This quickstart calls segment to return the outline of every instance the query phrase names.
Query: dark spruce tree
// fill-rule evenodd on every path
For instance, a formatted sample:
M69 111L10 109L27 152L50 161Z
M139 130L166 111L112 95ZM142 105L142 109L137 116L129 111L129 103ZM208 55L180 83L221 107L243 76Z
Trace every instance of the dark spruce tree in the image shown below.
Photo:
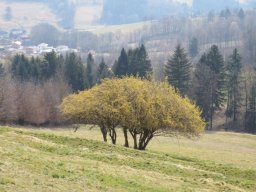
M91 53L89 53L87 58L86 73L87 83L87 87L88 89L93 87L95 84L95 79L94 81L95 77L94 72L95 64L94 59Z
M207 61L207 57L206 53L202 55L198 63L197 63L194 75L194 81L193 85L194 95L194 100L196 100L197 104L202 110L202 117L207 121L209 121L210 117L210 102L209 102L211 98L210 90L210 86L209 85L211 81L210 77L211 71L209 65L208 67L206 63Z
M124 48L121 51L121 53L116 63L115 63L113 68L115 76L120 77L127 75L128 71L128 56Z
M25 81L30 79L31 69L30 63L29 59L25 57L25 55L21 54L23 55L15 55L13 59L11 64L11 68L12 76L22 81Z
M48 64L49 62L49 66L47 74L48 78L50 78L54 76L59 68L61 67L61 62L60 64L61 60L60 59L54 51L53 51L49 53L47 53L44 55L44 59Z
M139 49L138 58L138 73L139 77L143 77L148 78L152 72L153 70L152 71L151 61L148 56L148 54L144 45L145 44L142 44Z
M168 61L166 67L166 75L169 83L174 87L176 91L180 92L183 96L187 95L189 92L189 86L191 70L191 64L187 57L187 56L183 48L181 48L181 45L178 45L175 50L173 55Z
M197 56L198 52L198 39L194 37L194 38L190 40L189 49L189 53L191 57L193 57Z
M241 8L238 13L238 17L242 20L245 18L245 14L243 9Z
M106 64L103 58L98 68L97 73L97 83L100 83L102 79L108 78L112 76L113 75L111 70Z
M217 46L213 45L210 49L208 53L203 55L200 60L195 72L195 77L198 85L196 86L195 91L196 101L197 103L203 111L204 118L209 122L209 129L213 129L213 118L215 111L221 109L223 106L225 101L226 91L225 71L224 62L222 55L221 55Z
M73 92L75 92L83 90L86 88L85 69L85 68L80 58L74 53L69 53L71 54L67 54L65 60L65 73L66 79L69 84L72 88Z
M141 47L131 50L128 51L128 75L138 76L142 78L149 78L152 72L152 69L151 62L148 56L146 49L144 45L139 46Z
M239 110L241 107L242 96L241 93L241 67L242 69L241 57L238 52L237 49L234 49L233 53L229 58L229 60L226 68L227 70L227 97L227 104L226 115L228 118L232 118L233 123L234 122L237 121Z
M245 127L247 132L255 134L256 132L256 84L254 83L251 87L249 99L248 106L246 107L245 122Z
M4 15L4 20L7 21L11 21L13 17L12 12L12 8L8 6L9 7L6 7Z

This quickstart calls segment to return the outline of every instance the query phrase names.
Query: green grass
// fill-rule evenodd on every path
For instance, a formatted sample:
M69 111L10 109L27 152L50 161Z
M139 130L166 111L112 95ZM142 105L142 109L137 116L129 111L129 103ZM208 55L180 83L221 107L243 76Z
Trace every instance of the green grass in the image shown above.
M32 129L0 127L0 191L121 191L216 191L255 191L256 187L255 179L256 177L256 168L255 164L256 156L256 136L243 134L227 133L208 133L197 141L191 141L183 138L175 139L160 137L152 141L148 150L144 152L136 151L132 149L126 149L122 147L121 132L118 132L119 136L118 145L115 146L101 142L101 135L97 129L90 130L87 128L80 129L75 133L70 129Z

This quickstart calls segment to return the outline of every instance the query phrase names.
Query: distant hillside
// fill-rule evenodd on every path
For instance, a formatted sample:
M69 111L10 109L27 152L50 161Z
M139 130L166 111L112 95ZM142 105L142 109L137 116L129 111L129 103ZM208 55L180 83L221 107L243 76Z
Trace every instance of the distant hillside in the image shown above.
M39 23L47 22L55 26L59 25L58 24L58 19L55 14L51 11L47 5L41 3L35 2L15 2L11 3L9 2L1 1L0 4L0 28L7 30L14 28L20 28L29 29L35 25ZM7 7L10 7L12 15L12 16L11 20L7 21L4 18L4 14L6 10Z
M162 0L158 1L152 0L139 0L141 1L133 0L105 0L104 3L102 15L101 19L101 23L106 24L121 24L137 22L145 20L162 18L167 16L171 16L179 14L185 15L189 15L193 13L204 13L213 10L217 12L226 8L235 9L239 8L241 5L238 0L227 0L223 1L209 0L193 0L192 7L188 4L184 3L178 3L181 1ZM247 7L251 5L253 1L248 1L247 4ZM243 4L244 7L246 4Z
M211 11L212 10L219 11L226 8L239 8L239 1L237 0L224 0L220 1L212 0L193 0L193 6L192 6L194 11L205 12Z
M102 0L78 0L74 1L66 0L10 0L0 0L0 28L6 29L17 28L22 28L29 29L35 25L42 23L48 23L61 28L73 28L84 29L93 24L100 18L102 9ZM12 16L11 20L7 21L4 19L4 15L8 6L11 10Z
M121 0L123 1L117 0L105 0L104 3L101 19L101 23L106 24L121 24L137 22L150 19L155 19L160 18L174 14L183 13L188 10L188 5L166 0L157 1L151 0L139 0L141 1L133 0Z

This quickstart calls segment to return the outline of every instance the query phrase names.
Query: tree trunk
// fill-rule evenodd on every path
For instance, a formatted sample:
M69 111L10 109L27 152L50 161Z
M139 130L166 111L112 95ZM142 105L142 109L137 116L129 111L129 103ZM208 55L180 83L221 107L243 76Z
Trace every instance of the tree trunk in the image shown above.
M134 134L133 140L134 138L134 149L138 149L137 142L137 134Z
M111 138L112 144L114 144L115 146L116 142L116 138L117 138L116 132L114 128L112 128L111 130L110 128L109 135Z
M142 137L141 138L139 145L139 150L145 150L149 142L150 142L154 135L151 133L144 133Z
M213 99L213 87L212 86L214 85L211 85L211 100L210 115L210 130L212 130L213 126L213 115L214 111L213 106L214 108Z
M104 142L107 142L107 131L105 127L103 126L99 129L101 129L101 131L103 138Z
M125 142L124 146L128 148L129 148L128 134L128 130L125 128L123 128L124 135L125 141Z

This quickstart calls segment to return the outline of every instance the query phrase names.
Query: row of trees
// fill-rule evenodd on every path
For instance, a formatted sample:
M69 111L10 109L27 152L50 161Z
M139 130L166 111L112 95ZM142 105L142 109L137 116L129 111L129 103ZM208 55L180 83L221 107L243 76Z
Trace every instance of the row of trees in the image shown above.
M124 77L121 79L112 79L104 80L103 83L87 91L80 92L79 94L74 94L66 97L61 105L61 112L71 121L77 123L82 123L96 125L100 128L104 141L107 142L107 135L108 133L113 144L116 144L117 136L117 128L123 129L125 143L124 146L129 147L128 132L134 141L133 145L135 149L141 150L145 150L148 144L154 136L165 135L173 135L178 133L187 136L197 136L204 131L205 124L200 116L200 110L187 99L181 97L166 83L158 83L151 81L143 80L133 77Z
M226 62L224 60L217 46L213 45L207 52L203 54L194 68L184 50L179 44L166 66L166 74L168 82L175 87L175 90L179 92L184 96L186 95L193 99L202 110L202 115L209 124L209 129L213 129L213 123L214 115L217 110L222 110L226 108L225 113L227 120L231 120L231 125L234 130L237 127L245 127L246 130L250 132L256 132L255 109L255 82L252 80L246 79L246 75L243 71L242 59L237 49L234 49L232 54L231 54ZM240 123L244 121L244 126ZM226 125L227 128L231 126Z
M216 112L225 109L226 121L226 129L237 129L241 130L243 127L249 132L255 132L255 102L255 70L250 70L250 74L242 65L242 59L236 48L225 63L224 59L217 46L213 46L205 53L204 53L196 64L192 63L182 47L178 45L174 53L168 60L165 70L166 79L181 96L190 98L195 101L202 111L202 116L208 123L209 130L214 127L214 116ZM101 83L103 78L111 78L115 76L120 78L124 76L135 76L143 78L152 79L152 71L151 62L148 56L145 46L142 45L136 48L128 50L122 49L120 55L111 69L103 60L98 64L96 64L92 54L88 54L86 62L83 62L80 57L73 53L68 54L64 57L53 52L47 54L42 57L28 58L23 55L16 55L12 60L10 67L5 73L8 77L12 77L14 81L22 84L31 83L38 87L42 86L53 79L59 79L69 88L71 92L77 92L94 87L96 85ZM56 103L56 107L60 103Z
M17 55L13 58L11 63L10 70L12 77L16 79L21 82L28 81L34 82L36 84L44 83L46 81L54 77L58 76L66 80L74 92L90 88L95 85L101 79L105 77L110 77L112 74L108 67L102 58L101 64L98 66L95 64L94 59L90 52L85 65L77 54L73 53L66 54L66 56L58 55L54 52L45 54L43 57L33 57L29 58L24 55Z
M117 61L116 60L113 66L113 71L115 75L115 76L120 77L128 75L130 76L134 76L145 77L151 73L152 73L152 69L151 62L148 57L148 55L146 49L144 45L141 45L140 47L133 49L128 50L128 54L125 49L122 49L119 57Z
M0 122L5 123L11 123L39 125L64 123L58 108L58 107L64 97L73 92L77 92L91 87L103 78L111 76L111 74L108 67L103 60L99 66L96 65L91 54L88 55L87 64L83 63L80 57L74 53L70 53L65 56L58 55L54 52L45 54L43 57L33 57L29 58L24 55L15 55L11 60L10 65L5 65L7 66L0 65ZM89 77L93 77L92 81Z
M119 77L126 74L133 75L139 75L142 77L152 72L150 59L149 61L144 44L138 48L131 49L127 55L125 50L123 50L121 55L125 52L127 65L126 72L123 74L119 74L119 68L122 67L122 57L119 58L112 70L105 62L103 58L99 64L95 62L93 55L89 53L85 62L75 53L69 53L64 56L62 55L58 55L54 52L48 53L43 56L35 57L27 57L24 55L15 55L10 61L10 65L1 66L0 70L1 74L1 81L0 88L2 92L2 95L0 103L0 108L3 112L0 121L4 123L8 123L12 122L17 123L26 123L38 125L52 123L58 123L62 122L58 109L58 106L63 98L67 94L89 89L96 85L101 83L102 79L106 78L110 78L116 75ZM10 117L6 111L10 111ZM51 114L53 110L56 115Z

